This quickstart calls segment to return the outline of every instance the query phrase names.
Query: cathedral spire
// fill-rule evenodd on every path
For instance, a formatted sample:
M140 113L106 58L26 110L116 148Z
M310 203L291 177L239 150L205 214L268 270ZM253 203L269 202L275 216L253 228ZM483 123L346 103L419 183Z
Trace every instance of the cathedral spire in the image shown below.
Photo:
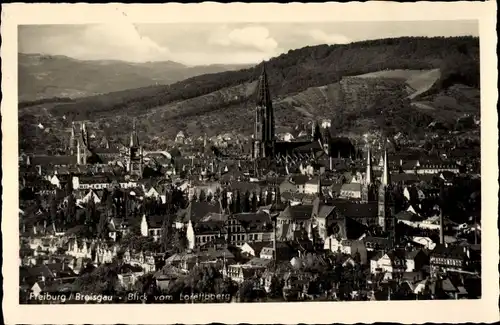
M85 123L84 121L81 126L81 133L84 147L90 148L89 147L89 138Z
M373 180L372 160L371 155L371 149L372 148L368 147L367 158L367 163L365 180L366 184L371 184Z
M390 172L388 166L388 161L387 150L384 150L383 165L383 171L381 183L386 186L390 184Z
M270 93L268 79L265 64L263 62L263 69L258 81L256 92L257 92L255 116L254 144L253 153L253 157L256 158L270 157L274 156L275 127L274 114Z
M263 68L261 74L259 78L257 102L257 105L266 107L271 101L269 86L265 63L263 63Z
M130 147L133 148L138 147L139 145L139 141L136 129L136 119L134 119L133 122L133 128L132 132L130 136Z

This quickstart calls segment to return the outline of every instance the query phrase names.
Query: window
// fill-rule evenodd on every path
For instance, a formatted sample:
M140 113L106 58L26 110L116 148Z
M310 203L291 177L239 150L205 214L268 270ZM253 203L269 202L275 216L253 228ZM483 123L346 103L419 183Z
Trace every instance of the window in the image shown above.
M249 240L252 240L253 236L252 234L249 234Z

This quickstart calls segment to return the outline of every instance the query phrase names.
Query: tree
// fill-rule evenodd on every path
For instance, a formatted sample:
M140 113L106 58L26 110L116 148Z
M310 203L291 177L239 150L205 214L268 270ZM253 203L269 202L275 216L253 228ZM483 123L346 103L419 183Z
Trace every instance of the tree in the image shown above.
M256 212L257 210L257 204L258 206L257 198L257 194L255 191L252 193L251 206L251 210L252 212Z
M221 197L221 189L218 187L217 187L215 192L214 197L215 200L219 200Z
M76 220L76 202L75 198L72 194L67 197L66 216L66 224L71 225L75 224Z
M241 196L239 190L237 190L236 193L236 195L233 195L233 213L241 213L242 209L241 204Z
M69 196L73 194L73 186L71 174L69 178L69 179L65 186L65 190L66 196Z
M245 212L250 212L251 208L250 203L250 192L247 190L244 195L242 205L242 211Z
M261 206L265 205L266 202L263 190L264 189L260 188L259 196L258 205Z
M207 197L206 198L206 194L204 190L202 189L199 194L198 201L201 202L205 202Z
M176 230L173 236L173 240L172 245L175 251L179 253L184 251L187 249L188 245L186 234L183 230Z
M171 242L171 239L172 227L170 223L170 218L168 214L163 220L162 228L161 241L163 251L167 251Z
M267 191L266 201L266 205L268 205L272 204L272 191L270 190Z
M240 286L238 292L238 294L240 302L250 302L254 301L257 297L256 293L254 289L255 288L255 284L254 280L245 280Z
M274 299L283 297L283 294L284 280L275 275L271 278L271 282L269 290L269 297Z
M223 190L221 194L221 204L223 209L226 210L228 207L228 202L227 191L225 190Z
M99 219L99 223L97 229L98 237L104 240L105 239L109 236L106 235L108 234L107 230L108 224L108 220L105 213L99 213L99 211L95 212L100 216Z
M49 212L50 218L50 223L55 223L57 219L58 210L57 203L55 197L52 196L50 200Z

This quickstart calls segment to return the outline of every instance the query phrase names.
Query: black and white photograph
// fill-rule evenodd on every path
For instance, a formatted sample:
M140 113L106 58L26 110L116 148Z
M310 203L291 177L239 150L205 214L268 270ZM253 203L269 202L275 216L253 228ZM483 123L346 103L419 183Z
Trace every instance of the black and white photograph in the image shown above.
M17 121L18 207L11 208L18 214L19 305L176 304L306 303L306 307L317 302L341 303L403 301L482 300L484 279L482 270L484 195L481 154L483 132L480 21L471 19L449 20L398 20L263 22L135 22L128 20L81 24L18 24L17 29Z

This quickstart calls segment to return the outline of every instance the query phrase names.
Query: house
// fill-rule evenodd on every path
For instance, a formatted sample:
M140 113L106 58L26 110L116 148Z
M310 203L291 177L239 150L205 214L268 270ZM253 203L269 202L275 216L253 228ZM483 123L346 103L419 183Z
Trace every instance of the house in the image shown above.
M245 264L235 264L229 265L223 270L223 275L228 277L237 283L241 283L247 280L257 276L265 271L265 267L260 265L256 266Z
M392 245L391 240L388 238L380 237L368 236L364 236L362 240L365 244L367 251L388 251Z
M137 253L133 253L129 250L126 250L123 256L123 261L128 264L135 266L141 267L144 273L155 272L156 270L156 265L154 256L150 254L144 254L142 251Z
M144 274L144 270L140 266L136 266L128 264L124 264L120 266L120 267L117 274L118 280L122 288L126 290L131 290L133 287L138 278Z
M155 281L156 279L156 284L159 289L163 291L168 289L170 284L174 282L178 279L184 276L185 276L185 272L179 268L176 267L171 265L165 265L162 269L157 271L154 275Z
M335 207L329 205L323 204L321 197L317 196L313 202L312 211L312 215L313 223L315 223L317 231L317 234L322 241L325 241L328 236L328 230L333 223L335 216Z
M109 218L108 223L108 232L109 238L113 239L115 241L127 234L130 230L129 225L125 219L123 218Z
M280 185L280 192L283 192L289 191L293 192L294 191L298 193L305 193L306 183L310 180L309 176L297 174L298 175L293 175L286 180L281 184ZM282 185L283 187L283 191L281 189Z
M405 255L403 251L399 250L392 250L386 253L380 252L372 257L370 263L370 270L372 274L385 273L391 274L396 273L402 273L406 271Z
M222 209L220 203L202 202L191 201L186 209L181 210L177 213L175 224L176 228L186 228L190 220L194 225L198 222L204 217L211 213L219 214L222 213Z
M73 176L72 181L72 185L74 190L85 190L92 189L96 190L101 189L107 189L112 187L111 180L107 176L101 175L94 175L90 176Z
M175 142L179 144L184 144L186 140L186 137L183 131L179 131L176 136L175 138Z
M408 251L400 249L394 249L386 253L380 253L373 256L370 265L371 274L385 273L384 279L392 279L397 275L398 277L402 277L404 273L408 273L419 272L426 265L428 265L428 256L421 250Z
M208 221L202 221L197 223L193 225L191 221L188 222L187 232L189 247L202 247L207 246L211 244L216 240L220 238L224 238L225 230L225 220L210 220ZM194 239L189 235L194 234Z
M154 200L159 200L161 197L160 193L158 191L155 187L151 186L146 191L146 188L144 188L145 192L144 196L147 198L156 199Z
M305 183L304 189L304 193L307 194L316 194L320 192L320 189L321 185L319 181L319 177L313 177Z
M276 251L277 249L276 258L277 261L288 261L294 257L298 256L298 250L284 242L276 242ZM259 255L261 259L272 260L274 257L274 251L273 244L271 243L264 247L263 247Z
M331 203L335 208L335 213L337 218L343 217L347 217L352 219L356 221L361 224L368 226L374 225L378 225L378 203L376 202L361 203L357 202L352 202L344 200L337 200Z
M154 241L158 241L162 234L162 229L165 218L165 216L155 215L148 215L144 214L142 218L140 227L141 229L141 235L144 237L152 237Z
M252 241L248 241L240 247L242 254L249 256L256 257L260 256L260 253L263 248L269 246L267 245L273 244L269 241L262 241L258 242Z
M73 238L68 241L68 248L66 252L66 255L72 256L76 258L80 258L89 259L91 258L92 243L89 241L84 239L80 240L76 238Z
M86 204L92 201L96 204L102 203L101 202L101 200L94 190L91 189L82 199L77 199L77 203Z
M340 192L340 196L341 198L352 199L359 199L361 198L361 194L362 186L360 183L346 183L341 186Z
M191 270L198 262L198 256L195 254L191 252L185 252L181 253L175 254L169 257L165 260L165 265L170 265L178 268L184 272Z
M271 241L273 236L273 226L268 214L261 212L255 213L252 212L248 213L241 213L230 215L226 223L226 230L229 237L230 235L229 241L239 247L243 246L247 241L252 242Z
M117 255L117 246L109 247L98 245L96 246L94 254L95 254L94 263L95 265L99 265L103 263L111 263L113 260Z
M463 246L455 244L437 244L435 248L430 253L430 264L431 274L436 274L442 272L461 272L474 271L475 260L480 260L480 251L474 250L466 245Z
M302 233L307 232L311 230L312 221L312 205L301 205L291 206L289 205L278 215L277 220L277 234L278 240L291 240L300 237Z

